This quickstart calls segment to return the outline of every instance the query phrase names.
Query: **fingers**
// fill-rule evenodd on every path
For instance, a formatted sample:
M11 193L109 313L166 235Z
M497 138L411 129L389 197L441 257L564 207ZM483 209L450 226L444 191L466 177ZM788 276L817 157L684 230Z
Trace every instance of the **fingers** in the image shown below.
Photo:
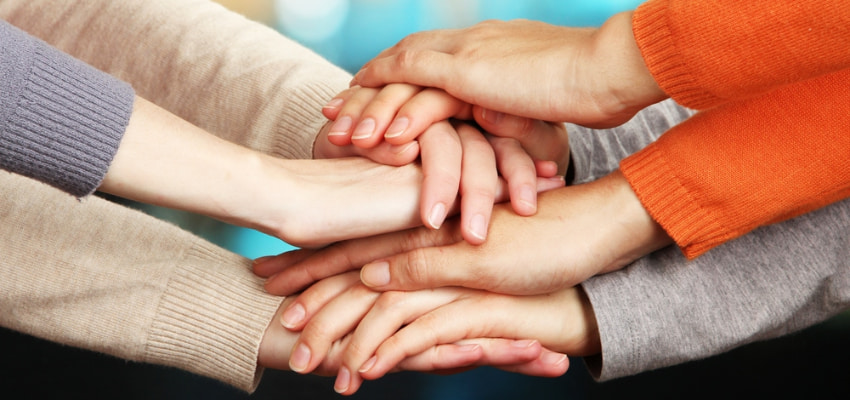
M456 242L462 239L456 229L434 230L423 228L416 228L403 232L385 234L371 237L340 242L319 250L299 250L256 261L253 269L267 274L274 273L265 283L265 289L270 293L276 295L289 295L297 292L316 281L348 271L358 269L366 263L423 246L439 246Z
M564 124L550 122L507 114L490 110L476 105L473 109L473 116L475 120L484 130L493 135L505 138L512 138L518 140L523 149L535 160L544 160L556 162L558 166L558 174L565 174L569 160L569 142L568 133Z
M435 124L428 128L420 138L420 143L423 175L422 192L420 211L424 224L434 229L439 229L448 214L458 195L461 180L463 152L461 141L453 126L446 121Z
M384 132L399 108L420 91L420 87L404 84L391 84L381 89L361 88L350 88L331 100L322 112L330 116L335 112L330 108L340 108L336 112L336 119L329 129L328 138L331 142L337 145L344 145L353 144L358 147L365 148L371 148L377 145L383 138L378 132Z
M351 394L359 388L362 382L359 371L363 365L385 339L393 335L400 327L425 313L454 300L462 293L463 289L443 289L435 290L408 292L386 292L381 294L371 309L362 319L353 333L346 349L337 379L335 383L335 390L342 394Z
M499 181L494 150L481 133L470 126L465 124L456 124L463 151L460 188L461 198L461 213L462 233L465 240L473 244L481 244L486 240L489 223L496 196L496 190Z
M290 369L299 373L309 373L319 366L333 344L355 328L360 319L369 310L379 294L370 290L362 285L354 285L343 292L322 307L320 311L313 316L303 329L299 338L294 345L290 359Z
M432 88L426 88L408 100L398 111L395 118L386 131L384 137L386 141L396 145L406 143L414 139L429 126L436 122L448 119L452 117L462 119L472 119L472 106L451 96L444 91ZM363 115L369 115L367 110Z
M321 310L328 303L350 288L359 284L359 277L357 271L345 273L321 280L312 285L299 295L295 296L291 296L287 298L288 302L281 314L280 323L289 330L294 331L300 331L309 321L311 317Z
M406 49L398 52L381 55L365 64L352 80L351 84L366 87L379 87L392 82L404 82L425 87L433 87L444 89L451 86L450 78L457 73L450 72L460 67L455 58L448 54L442 52L429 50L414 50Z
M516 140L496 137L488 137L494 151L499 171L509 185L510 199L513 209L520 215L526 216L533 215L537 209L537 176L535 163Z

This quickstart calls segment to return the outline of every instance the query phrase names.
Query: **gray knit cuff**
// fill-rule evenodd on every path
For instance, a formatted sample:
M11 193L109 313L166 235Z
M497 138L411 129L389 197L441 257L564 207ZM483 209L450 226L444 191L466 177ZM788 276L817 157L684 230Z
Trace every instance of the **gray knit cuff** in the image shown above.
M100 185L117 150L133 109L135 93L129 85L66 54L2 21L0 25L0 110L0 168L36 179L79 197L92 193Z

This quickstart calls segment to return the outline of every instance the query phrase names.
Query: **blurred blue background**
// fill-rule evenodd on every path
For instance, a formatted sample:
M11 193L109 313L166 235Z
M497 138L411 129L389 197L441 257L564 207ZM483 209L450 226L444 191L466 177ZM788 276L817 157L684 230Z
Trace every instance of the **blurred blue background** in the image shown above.
M593 381L580 358L572 358L570 370L560 378L538 378L509 373L486 367L450 376L402 372L366 384L352 399L464 400L477 399L575 399L764 397L787 398L846 398L849 387L850 318L837 318L794 335L775 340L756 343L713 358L603 383ZM421 30L464 27L486 19L533 19L561 25L598 26L611 14L638 6L637 0L276 0L217 0L229 8L268 25L308 46L343 68L353 72L372 57L410 33ZM128 362L90 352L56 345L13 332L5 332L3 339L9 350L0 366L0 392L18 393L24 387L30 398L211 399L341 399L332 389L333 378L303 376L284 371L267 371L258 390L251 396L215 381L168 368ZM151 215L170 221L217 244L249 258L289 251L292 246L256 231L234 227L202 216L130 203Z

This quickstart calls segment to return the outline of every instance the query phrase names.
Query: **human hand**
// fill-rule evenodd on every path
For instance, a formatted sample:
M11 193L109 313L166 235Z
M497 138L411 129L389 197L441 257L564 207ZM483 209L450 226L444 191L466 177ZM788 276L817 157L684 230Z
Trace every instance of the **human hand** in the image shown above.
M405 83L442 89L461 100L493 110L544 120L570 122L596 128L612 127L627 122L638 110L667 97L650 74L634 39L631 26L631 12L624 12L613 16L598 29L561 27L541 22L524 20L502 21L486 21L465 29L449 29L414 33L365 64L352 81L352 85L377 87L392 83Z
M490 236L484 244L476 246L463 242L455 220L436 231L420 229L337 243L319 251L300 250L257 260L254 266L254 273L268 278L264 287L272 294L291 294L319 279L362 267L361 280L375 290L409 290L446 286L460 286L510 294L543 294L570 287L593 275L617 269L640 257L672 242L660 226L651 219L623 176L617 171L599 180L550 191L539 195L540 209L533 217L519 217L503 205L497 205L492 216Z
M483 242L493 202L492 193L488 188L495 176L501 176L508 184L510 202L519 215L533 215L536 211L536 185L538 178L549 178L565 171L569 160L569 146L565 125L501 115L490 111L491 118L483 118L487 111L479 108L475 113L490 130L487 138L492 150L476 135L472 135L470 127L455 124L459 141L447 128L435 129L448 117L472 119L470 106L437 89L422 89L412 85L395 84L379 89L354 87L336 96L323 111L328 118L337 120L330 126L328 134L318 137L316 149L331 142L339 146L369 149L378 146L409 149L417 145L421 153L421 164L426 177L423 187L421 210L422 218L426 225L437 230L447 215L446 205L457 196L458 190L464 194L462 215L465 239L476 244ZM376 149L364 155L380 162L397 162L392 157L379 159L373 155L384 151Z
M356 272L349 272L320 281L306 290L283 313L282 323L294 331L303 330L290 359L292 369L305 373L310 372L327 362L323 355L344 337L346 344L342 351L340 368L335 389L342 394L354 393L362 382L357 371L384 339L393 335L403 323L421 325L411 321L439 307L455 305L470 306L477 303L482 306L495 305L498 301L475 303L471 299L481 300L494 296L482 291L454 288L409 292L387 292L382 294L368 289L360 283ZM410 355L423 353L411 349L433 340L434 346L425 346L424 350L447 343L466 343L477 338L495 338L518 339L510 345L520 348L541 348L540 354L533 362L518 364L492 363L495 359L486 360L490 365L510 371L542 376L558 376L566 372L569 362L565 355L540 347L540 341L527 339L537 337L525 335L541 333L548 328L553 339L549 342L570 341L562 336L567 333L578 336L581 326L570 321L562 326L552 324L550 316L541 320L548 322L534 327L528 326L522 329L502 329L488 326L496 323L496 317L477 327L464 323L450 323L437 329L438 335L424 335L428 339L405 342L403 351ZM399 359L386 358L380 365L381 374L393 369L398 362L409 358L406 354ZM305 314L295 325L288 322L295 314ZM473 313L481 312L473 307L462 307L465 312ZM444 342L451 334L459 338L448 342ZM550 307L556 308L566 306L558 302ZM560 312L571 312L571 308L561 308ZM498 315L505 316L502 310L497 311ZM392 304L397 300L403 303Z
M563 176L556 176L557 171L554 166L541 163L539 169L516 141L508 138L493 138L489 140L475 128L461 123L450 124L444 120L427 126L416 142L420 149L423 175L420 211L422 221L431 228L438 229L452 210L452 205L460 194L460 212L465 240L478 245L485 240L493 205L498 199L497 195L501 180L498 170L505 171L509 193L508 197L516 210L523 215L533 214L536 210L536 193L540 190L547 190L563 186ZM566 142L566 130L561 124L532 124L534 136L563 138L561 142ZM392 147L364 149L349 145L348 149L370 157ZM496 130L511 126L507 124L493 124ZM331 155L340 155L338 150ZM561 151L568 151L568 145Z
M419 353L406 358L393 367L390 371L419 371L445 374L463 371L481 365L492 365L508 370L538 376L551 376L558 373L559 365L548 362L554 353L542 348L538 342L503 339L470 339L448 344L439 344ZM284 370L290 369L290 357L300 334L286 329L280 323L280 316L295 299L291 297L284 300L267 328L261 341L258 353L258 366ZM313 373L325 376L333 376L339 372L341 361L351 337L347 335L327 347L320 363L311 369Z

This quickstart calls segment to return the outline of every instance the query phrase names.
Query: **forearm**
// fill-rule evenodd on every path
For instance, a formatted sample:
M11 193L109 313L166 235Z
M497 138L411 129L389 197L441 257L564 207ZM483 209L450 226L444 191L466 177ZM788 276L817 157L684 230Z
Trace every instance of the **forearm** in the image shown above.
M850 34L850 3L831 0L818 0L799 3L775 2L740 2L729 0L695 3L687 0L649 0L637 9L633 20L635 37L645 60L655 79L667 94L686 106L703 109L757 95L789 83L800 81L850 67L850 55L847 51Z
M250 261L206 242L170 224L93 196L80 201L32 180L10 174L0 174L0 199L3 205L3 215L0 269L3 303L0 307L0 324L8 328L49 340L130 360L172 366L219 380L247 391L254 389L260 376L257 361L261 339L281 300L263 291L262 282L250 272Z
M748 100L729 104L702 112L673 128L654 143L621 163L621 168L645 207L689 257L693 258L718 245L745 234L756 227L793 217L846 197L850 192L850 137L845 132L850 123L850 92L844 90L850 83L850 69L782 88Z
M315 135L326 121L320 111L322 106L339 91L348 87L349 75L312 52L268 27L248 20L209 0L144 0L124 1L98 0L83 2L69 0L49 1L9 0L0 3L0 16L65 51L132 84L140 95L199 127L228 140L286 158L312 158L312 148Z
M782 336L825 320L850 307L850 274L846 268L847 248L845 240L849 222L850 201L843 201L777 225L765 227L725 245L695 260L688 261L674 248L665 249L641 259L623 270L593 278L582 284L594 308L603 350L600 358L588 359L595 378L606 380L716 355L751 342Z

